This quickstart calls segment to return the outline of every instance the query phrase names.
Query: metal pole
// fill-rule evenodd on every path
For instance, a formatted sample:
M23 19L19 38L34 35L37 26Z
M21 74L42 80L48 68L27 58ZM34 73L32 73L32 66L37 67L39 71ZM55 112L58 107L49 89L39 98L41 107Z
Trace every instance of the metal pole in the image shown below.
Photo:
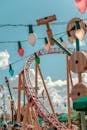
M5 120L5 94L3 94L3 104L4 116L3 114L4 118L4 122Z
M9 84L8 78L6 77L5 76L5 81L7 85L9 92L11 100L11 105L12 117L12 123L13 125L14 117L14 110L13 106L14 108L14 103L12 95Z

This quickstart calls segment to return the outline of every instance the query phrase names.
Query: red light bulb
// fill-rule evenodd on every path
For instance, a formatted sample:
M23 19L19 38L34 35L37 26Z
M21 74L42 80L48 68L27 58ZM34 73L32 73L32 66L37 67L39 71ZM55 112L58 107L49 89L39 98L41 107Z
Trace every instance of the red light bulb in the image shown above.
M75 0L75 4L77 8L80 12L81 13L85 13L87 9L87 0Z
M24 49L23 48L19 48L18 51L18 53L21 57L24 56Z
M18 52L19 56L22 56L20 57L24 56L24 49L22 47L20 42L18 42Z

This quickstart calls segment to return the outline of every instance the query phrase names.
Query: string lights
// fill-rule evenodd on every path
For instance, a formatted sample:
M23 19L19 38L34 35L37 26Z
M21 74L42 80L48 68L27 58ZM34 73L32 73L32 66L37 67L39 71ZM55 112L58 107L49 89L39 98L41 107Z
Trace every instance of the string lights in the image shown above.
M19 56L22 56L20 57L24 56L24 49L23 49L20 41L18 41L18 48L17 53L18 51Z
M76 23L76 28L75 35L81 42L84 38L85 34L85 32L83 28L81 28L79 21L74 22Z
M81 13L85 13L87 9L87 0L74 0L75 2L75 4L77 8L80 12Z
M33 30L33 26L31 25L29 25L29 31L28 40L31 45L34 46L36 42L37 37L36 36L36 35Z
M35 57L35 62L38 64L40 64L40 58L36 55L38 54L34 53Z
M68 39L69 42L72 43L73 43L74 38L72 37L69 31L67 31Z
M44 39L45 43L44 47L47 52L50 52L51 47L49 41L48 43L48 39L45 37Z
M25 27L29 28L29 30L28 35L29 33L28 37L28 41L27 39L22 40L18 40L21 42L25 42L29 41L29 42L33 47L35 44L36 40L43 39L45 38L43 37L39 37L37 38L35 33L34 32L33 28L36 27L40 27L38 25L34 24L0 24L0 28L4 28L17 27L17 28L20 27L18 28L23 27L27 28ZM69 36L68 39L69 37L69 42L73 42L73 40L72 36L70 36L70 32L73 30L75 30L75 28L72 28L72 30L67 31L67 34L65 30L65 32L60 32L53 35L53 36L62 35L64 36L67 35ZM54 26L60 25L58 26L62 25L66 25L69 23L65 22L54 22L50 23L53 27ZM18 43L18 41L12 41L14 40L10 41L0 41L0 43ZM82 21L86 21L87 19L83 19ZM33 34L33 39L32 37ZM33 45L32 43L33 41ZM87 25L86 26L87 28Z
M14 70L12 66L12 65L16 64L26 58L28 58L29 54L28 56L22 57L22 58L15 61L7 65L6 64L6 69L8 69L8 71L10 75L10 76L14 76Z
M28 38L27 40L13 41L3 41L1 42L0 40L0 43L17 43L18 47L17 53L18 51L19 56L23 57L24 55L24 50L22 46L23 41L24 42L28 42L27 41L33 46L35 45L36 41L36 40L43 39L44 39L44 47L49 54L51 47L51 45L53 45L53 42L51 38L52 37L59 35L58 36L62 35L61 36L58 40L60 40L61 45L65 48L66 48L66 43L64 42L62 37L66 35L68 35L68 38L69 42L73 43L74 39L74 38L71 32L74 30L75 32L75 37L79 40L83 40L84 38L85 33L84 29L80 27L80 21L77 20L75 23L75 25L70 29L65 32L60 32L53 35L53 34L49 36L51 37L45 37L45 38L43 37L37 38L36 33L35 35L33 27L37 27L37 26L42 24L46 24L46 25L48 29L47 33L48 35L49 30L51 30L48 24L50 24L48 23L52 21L57 19L56 18L53 14L53 17L46 17L43 19L39 19L38 24L39 25L34 25L30 24L26 25L22 24L15 25L9 24L2 25L4 24L0 24L0 28L15 27L27 27L29 30L28 34ZM13 63L11 64L9 64L9 72L12 77L14 75L14 71L12 67L12 64L15 64ZM64 25L68 23L66 22L57 22L53 23L49 23L52 25ZM35 52L35 59L36 63L40 64L38 63L40 63L40 59L36 54ZM78 42L76 39L76 46ZM21 61L19 60L15 62L15 63ZM78 50L79 50L78 46L77 49ZM85 26L87 27L86 23ZM52 44L50 43L51 40Z
M14 75L14 71L11 64L9 64L9 73L12 77Z
M74 40L78 39L78 40L82 42L84 38L87 31L87 26L86 21L85 23L82 19L78 18L75 18L71 19L67 25L67 29L68 39L70 43L74 43Z

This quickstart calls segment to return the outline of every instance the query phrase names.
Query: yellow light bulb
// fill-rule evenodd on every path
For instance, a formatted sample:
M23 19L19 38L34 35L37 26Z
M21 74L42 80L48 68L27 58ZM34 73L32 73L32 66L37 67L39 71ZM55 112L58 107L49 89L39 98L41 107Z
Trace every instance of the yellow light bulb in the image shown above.
M75 35L77 39L81 41L84 40L85 32L83 28L79 29L78 28L75 32Z
M34 46L36 42L37 38L35 33L30 33L28 36L28 40L31 45Z
M73 43L74 40L72 36L70 36L69 38L68 36L68 41L71 43Z
M47 43L47 45L46 43L44 47L45 49L49 54L51 48L50 43Z

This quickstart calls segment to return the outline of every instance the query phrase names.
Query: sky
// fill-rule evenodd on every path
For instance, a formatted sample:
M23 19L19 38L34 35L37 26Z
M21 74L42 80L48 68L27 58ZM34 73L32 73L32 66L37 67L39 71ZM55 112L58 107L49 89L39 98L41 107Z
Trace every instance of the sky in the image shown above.
M0 84L4 84L5 83L4 78L6 75L9 79L12 78L9 73L9 69L7 65L12 64L12 68L14 69L14 74L13 78L20 73L23 69L25 65L26 60L30 57L30 55L36 52L44 47L44 40L43 38L47 36L46 32L46 28L43 24L43 26L37 26L37 24L36 20L42 18L53 15L55 14L57 19L57 20L53 22L56 22L57 24L50 24L53 33L56 40L57 39L63 36L63 38L67 45L67 47L71 47L74 46L70 44L67 39L67 35L62 36L64 31L66 34L66 27L68 23L72 18L76 18L87 19L87 11L83 14L81 14L78 10L75 5L74 0L60 0L62 1L56 0L8 0L0 0ZM41 57L40 62L40 66L45 80L48 76L54 82L59 81L63 82L62 81L66 80L66 56L61 54L55 54L51 55L48 55ZM21 24L26 25L32 24L33 25L34 33L36 34L37 38L37 39L36 43L34 47L28 42L28 27L24 26L6 26L2 27L2 25L6 25L8 24L13 25L17 25ZM18 40L19 42L20 40L25 53L23 57L20 57L17 52L18 47L17 44ZM85 41L85 47L87 47L86 40ZM62 32L62 34L58 35L58 34ZM58 47L55 44L54 47ZM58 24L58 22L62 23ZM21 41L26 41L24 42Z

